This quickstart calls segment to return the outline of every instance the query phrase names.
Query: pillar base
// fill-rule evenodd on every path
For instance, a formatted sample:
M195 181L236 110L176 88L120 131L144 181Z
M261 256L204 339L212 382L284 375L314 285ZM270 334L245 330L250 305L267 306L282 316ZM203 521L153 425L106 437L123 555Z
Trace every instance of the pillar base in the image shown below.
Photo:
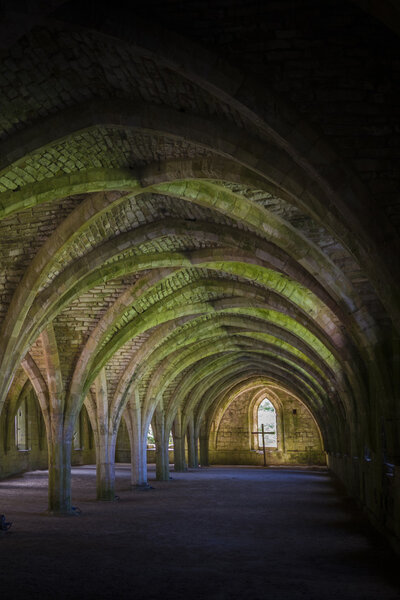
M101 488L97 490L97 498L96 496L97 501L101 501L110 502L114 501L116 497L114 488L110 489L105 488L101 489Z
M81 515L82 511L77 507L72 507L68 510L57 511L55 510L48 510L43 513L43 514L47 516L62 517L76 517Z
M131 485L132 492L133 491L149 491L155 489L155 488L148 483L143 483L141 484L135 484Z

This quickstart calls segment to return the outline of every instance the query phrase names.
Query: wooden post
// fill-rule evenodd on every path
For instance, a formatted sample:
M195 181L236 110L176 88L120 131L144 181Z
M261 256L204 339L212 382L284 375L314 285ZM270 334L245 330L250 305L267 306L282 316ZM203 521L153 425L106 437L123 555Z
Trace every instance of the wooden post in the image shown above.
M264 467L268 466L267 465L266 458L265 437L264 424L261 425L262 431L262 437L263 447L263 451Z

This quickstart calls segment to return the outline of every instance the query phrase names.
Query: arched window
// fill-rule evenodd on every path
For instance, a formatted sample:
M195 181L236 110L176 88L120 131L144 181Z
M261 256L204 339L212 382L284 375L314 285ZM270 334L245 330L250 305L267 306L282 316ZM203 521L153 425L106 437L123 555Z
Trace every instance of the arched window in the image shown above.
M20 451L25 451L29 449L28 440L28 424L27 403L25 397L17 411L15 418L15 436L17 449Z
M257 430L262 431L262 425L264 425L264 430L265 434L264 437L265 447L277 447L277 422L275 409L271 402L266 398L259 405L257 416L258 418L258 425ZM258 437L259 438L258 443L261 449L263 446L263 437L260 433Z

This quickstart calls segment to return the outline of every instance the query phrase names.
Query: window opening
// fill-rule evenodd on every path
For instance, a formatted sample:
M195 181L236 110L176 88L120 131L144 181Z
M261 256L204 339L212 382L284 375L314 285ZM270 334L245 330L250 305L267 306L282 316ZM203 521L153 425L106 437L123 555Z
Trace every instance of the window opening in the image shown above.
M155 448L155 438L153 430L151 425L149 425L149 428L147 438L147 448L151 448L151 449ZM174 445L172 431L170 431L168 445L170 449L173 449Z
M147 448L151 448L151 449L155 448L155 439L152 427L150 424L149 427L147 437Z
M263 424L264 428L265 447L277 447L277 427L276 412L274 406L266 397L260 404L258 410L258 431L261 431ZM260 433L258 439L258 444L261 449L263 446L263 437Z
M28 423L27 406L26 399L24 399L21 404L17 411L15 419L15 430L16 446L19 451L25 451L29 449L28 444Z

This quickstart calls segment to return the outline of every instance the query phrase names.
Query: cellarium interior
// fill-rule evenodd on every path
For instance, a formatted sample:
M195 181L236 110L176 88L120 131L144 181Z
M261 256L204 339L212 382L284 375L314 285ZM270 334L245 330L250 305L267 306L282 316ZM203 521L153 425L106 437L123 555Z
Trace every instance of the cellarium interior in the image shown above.
M31 503L43 529L61 515L74 515L85 472L90 479L96 470L91 498L107 502L107 514L120 514L125 484L134 493L174 485L177 507L180 485L229 486L227 473L243 473L253 491L275 486L274 473L333 478L394 551L400 551L400 304L399 300L400 10L396 2L357 0L164 0L97 2L23 0L0 3L0 486L0 514L12 501ZM41 510L29 494L37 485L49 491ZM274 415L268 419L261 416L263 408ZM12 528L0 541L11 540Z

